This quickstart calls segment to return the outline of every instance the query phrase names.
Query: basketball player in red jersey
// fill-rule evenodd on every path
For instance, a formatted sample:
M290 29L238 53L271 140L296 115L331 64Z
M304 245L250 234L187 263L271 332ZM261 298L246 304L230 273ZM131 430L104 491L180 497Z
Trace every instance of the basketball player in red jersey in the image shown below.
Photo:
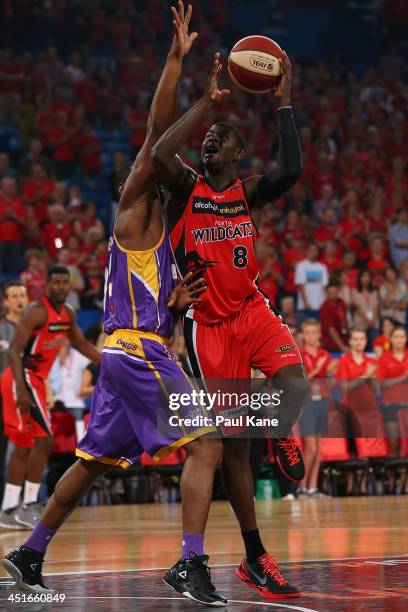
M38 520L41 509L37 501L38 493L42 477L52 445L52 432L50 414L46 404L46 387L45 382L65 337L69 337L73 347L96 363L100 363L100 353L85 339L76 323L76 312L65 303L70 290L69 271L60 265L49 269L46 295L30 304L16 326L15 334L10 345L9 354L10 367L5 370L1 383L4 413L4 429L5 433L14 446L9 462L6 492L12 499L0 516L0 526L10 529L32 528ZM25 482L25 504L19 505L20 493ZM29 499L26 493L30 493Z
M299 351L287 327L274 312L256 285L258 270L253 242L257 233L252 218L264 205L277 199L296 182L301 172L301 152L290 104L291 66L286 53L281 61L283 76L276 94L279 104L279 165L264 175L253 176L243 181L236 177L236 165L245 156L245 143L241 132L229 123L217 123L208 130L202 146L201 159L205 169L204 175L199 175L181 161L178 153L208 112L230 92L217 87L221 69L218 52L215 57L207 88L202 98L161 137L152 152L157 178L172 194L167 211L170 225L172 246L181 271L203 272L208 287L200 302L188 311L184 320L186 342L194 375L203 379L208 388L212 379L250 378L250 365L257 368L270 378L275 378L280 394L280 431L275 435L274 446L277 463L287 477L299 482L304 476L304 465L300 451L291 434L291 428L308 398L309 387ZM280 574L277 564L265 551L257 528L249 456L250 440L224 437L223 473L224 481L230 501L240 524L247 555L236 572L239 577L264 595L271 598L299 596L299 592Z

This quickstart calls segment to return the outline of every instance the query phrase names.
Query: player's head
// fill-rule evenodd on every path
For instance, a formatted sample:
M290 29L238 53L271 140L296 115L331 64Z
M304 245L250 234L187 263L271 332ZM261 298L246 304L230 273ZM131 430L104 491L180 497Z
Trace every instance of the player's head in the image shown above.
M202 162L210 173L216 173L226 166L235 166L245 155L246 146L244 137L242 133L237 127L230 123L226 122L218 122L209 128L202 144L201 153Z
M354 351L358 353L363 353L366 347L367 343L367 335L365 330L355 328L350 331L349 342L350 348Z
M407 333L403 325L396 325L391 332L390 336L390 340L391 346L392 351L402 351L406 348L407 340Z
M55 265L48 270L47 277L47 295L52 302L59 304L63 304L66 300L70 291L70 275L69 271L65 266Z
M28 298L26 286L22 283L17 281L13 281L6 284L4 288L4 303L7 313L16 316L20 316L22 312L28 303Z
M134 162L130 162L120 167L116 174L115 179L115 187L119 195L121 195L126 182L130 174L133 167Z
M305 345L309 347L315 347L319 346L320 341L321 337L321 326L319 321L315 319L307 319L302 322L301 328L302 332L302 337Z

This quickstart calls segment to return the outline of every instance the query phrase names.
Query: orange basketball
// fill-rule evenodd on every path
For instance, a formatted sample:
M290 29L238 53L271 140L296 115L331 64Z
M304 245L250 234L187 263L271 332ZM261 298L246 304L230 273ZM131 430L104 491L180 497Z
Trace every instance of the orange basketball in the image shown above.
M231 79L235 84L243 90L252 93L264 93L276 89L281 79L281 67L278 59L283 59L283 52L279 45L271 39L263 36L253 35L242 39L235 44L230 53L228 60L228 68Z

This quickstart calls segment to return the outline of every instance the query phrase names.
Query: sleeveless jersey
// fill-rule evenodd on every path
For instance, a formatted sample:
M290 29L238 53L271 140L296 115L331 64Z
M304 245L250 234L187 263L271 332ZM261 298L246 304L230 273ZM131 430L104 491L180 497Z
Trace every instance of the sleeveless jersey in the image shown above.
M37 377L43 379L47 378L50 370L63 344L63 340L68 334L71 324L71 319L67 307L63 304L60 312L57 311L46 296L42 296L40 299L47 311L47 319L44 325L34 331L23 353L23 367Z
M249 212L242 181L238 178L224 190L219 192L213 190L203 176L199 175L181 217L170 232L172 246L178 265L183 276L190 271L203 274L208 287L201 297L201 302L188 310L187 316L205 324L215 323L237 312L241 307L244 300L257 291L256 281L259 273L254 247L254 243L257 233Z
M177 269L171 248L168 232L164 226L160 241L155 247L142 251L133 251L122 248L114 235L110 239L108 247L108 261L105 276L104 319L104 329L107 334L111 334L115 329L136 329L147 332L154 332L168 338L173 332L175 322L173 313L166 305L171 292L178 282Z

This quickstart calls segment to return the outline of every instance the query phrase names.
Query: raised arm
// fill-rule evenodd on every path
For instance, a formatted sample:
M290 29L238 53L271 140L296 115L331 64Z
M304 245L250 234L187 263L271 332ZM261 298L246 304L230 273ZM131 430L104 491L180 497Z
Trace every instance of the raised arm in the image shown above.
M302 163L300 145L292 111L290 94L291 90L291 66L288 56L284 52L284 58L280 61L282 68L282 80L275 94L279 104L278 110L279 120L279 165L263 175L251 176L245 182L249 206L253 208L260 207L277 199L295 184L301 175Z
M204 94L187 113L182 116L175 124L171 126L152 149L152 157L155 169L157 180L173 193L186 190L194 182L195 178L193 171L182 162L178 154L194 130L201 122L211 108L229 94L229 90L218 90L218 81L222 68L220 61L220 55L217 51L215 55L206 90Z
M151 148L172 123L175 117L177 102L177 94L183 59L188 53L197 35L194 31L189 35L188 30L193 8L189 5L185 14L183 2L178 1L178 10L171 6L173 19L174 34L172 43L161 78L154 95L148 120L146 138L142 148L138 154L133 165L132 171L127 180L120 201L120 209L124 209L132 207L137 203L140 196L150 190L154 176L154 170L151 158Z

